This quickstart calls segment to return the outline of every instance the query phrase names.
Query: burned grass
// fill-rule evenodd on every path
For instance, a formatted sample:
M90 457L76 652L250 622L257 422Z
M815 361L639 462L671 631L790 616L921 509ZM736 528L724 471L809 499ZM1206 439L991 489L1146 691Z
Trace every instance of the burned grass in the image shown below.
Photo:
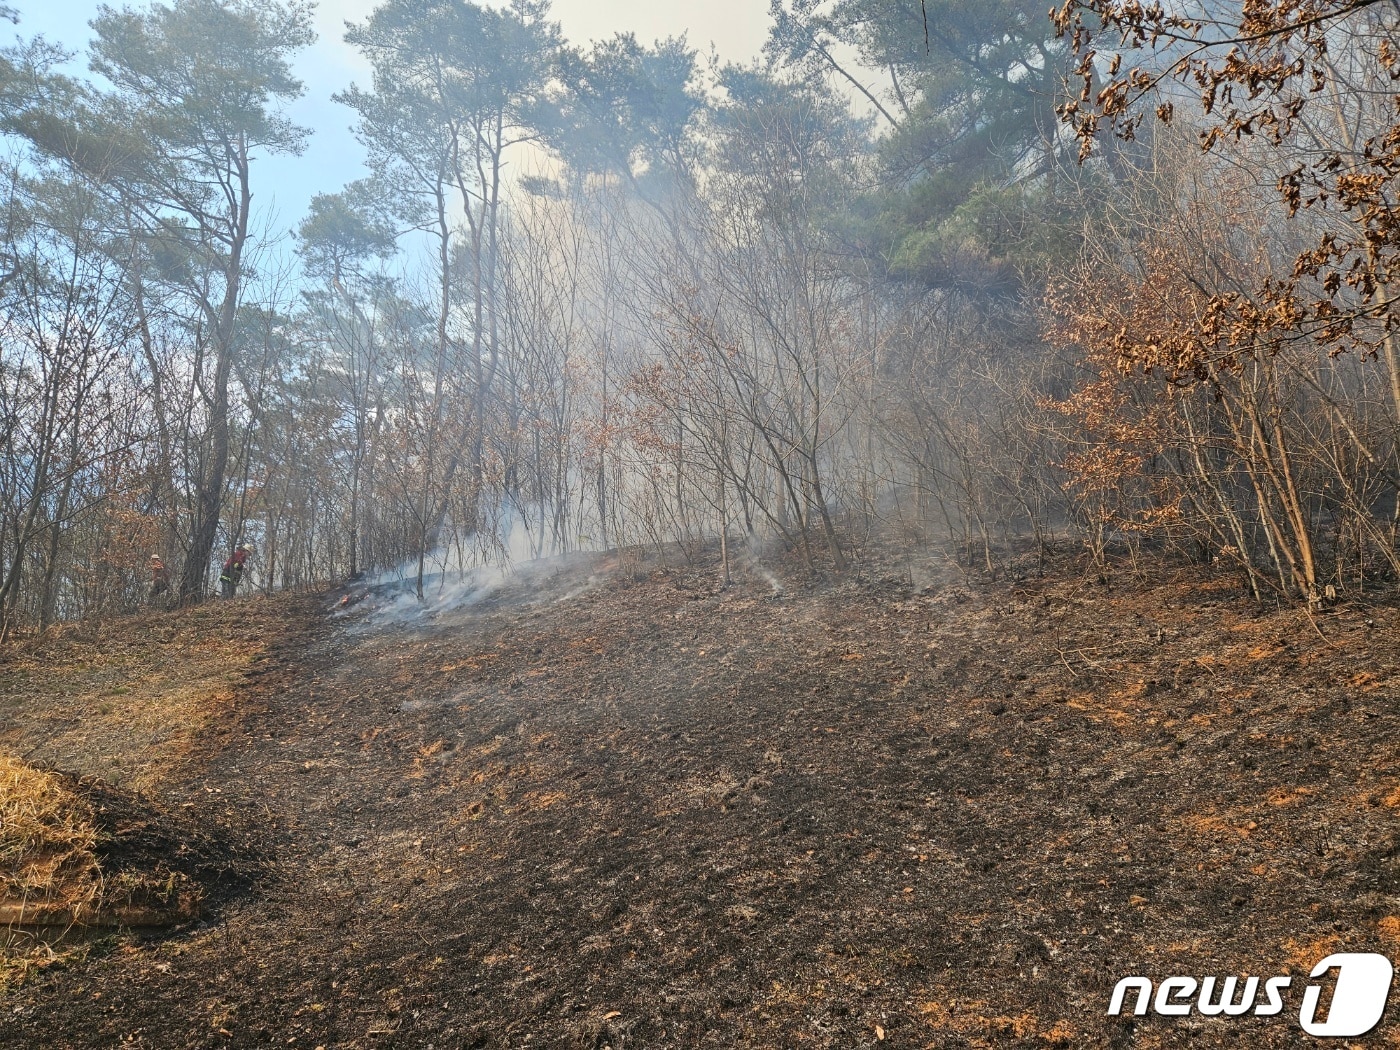
M30 947L42 943L73 946L100 930L171 926L197 917L209 893L224 894L247 879L256 866L256 856L229 844L217 831L203 825L189 812L165 809L151 800L90 777L82 779L5 760L0 793L0 923L19 959L30 958Z
M1112 591L1068 577L912 586L905 572L870 569L820 584L752 578L721 591L709 566L581 582L581 568L434 619L394 620L367 597L340 621L307 614L299 636L235 691L234 716L203 733L170 791L206 805L212 820L242 819L269 863L253 895L231 899L217 920L19 988L0 1011L4 1045L318 1046L811 1047L1287 1047L1309 1044L1291 1018L1105 1017L1112 985L1125 974L1300 974L1330 950L1397 950L1400 618L1391 599L1339 604L1313 619L1295 609L1262 610L1189 570ZM1389 1015L1366 1046L1396 1039Z

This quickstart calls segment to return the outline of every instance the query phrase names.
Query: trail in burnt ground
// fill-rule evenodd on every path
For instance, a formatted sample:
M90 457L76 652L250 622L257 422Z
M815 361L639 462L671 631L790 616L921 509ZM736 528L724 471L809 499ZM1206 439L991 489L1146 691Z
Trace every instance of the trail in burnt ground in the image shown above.
M319 598L239 692L237 714L192 762L174 802L241 830L264 859L253 890L222 904L200 924L31 981L0 1004L0 1042L7 1046L601 1047L800 1046L1296 1046L1305 1041L1289 1018L1104 1018L1113 982L1127 973L1299 973L1329 950L1383 950L1396 931L1396 617L1392 608L1336 608L1312 632L1296 611L1266 613L1191 581L1162 583L1126 599L1065 581L915 589L899 579L860 576L781 594L761 580L717 591L712 573L671 571L636 580L572 575L413 623L391 622L369 602L340 618Z

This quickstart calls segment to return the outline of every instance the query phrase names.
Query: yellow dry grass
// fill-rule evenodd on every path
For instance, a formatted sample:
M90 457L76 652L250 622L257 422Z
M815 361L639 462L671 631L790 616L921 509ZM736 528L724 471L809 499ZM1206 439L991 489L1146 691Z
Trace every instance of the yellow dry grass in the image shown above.
M1378 928L1381 935L1386 939L1393 942L1400 942L1400 916L1384 916L1378 923Z
M99 827L89 804L63 779L10 756L24 754L36 762L157 796L197 750L206 734L235 708L238 688L251 666L265 655L268 639L283 636L302 613L295 602L281 597L209 604L175 614L155 614L58 627L40 637L0 646L0 993L42 968L81 957L116 942L123 927L186 919L198 909L199 887L166 871L108 871L98 864Z
M98 833L91 807L55 775L32 767L12 757L0 756L0 907L7 903L35 909L60 908L67 910L92 902L100 893L101 875L94 851Z
M96 852L100 833L91 804L57 775L33 767L11 756L0 755L0 993L48 966L82 957L113 935L95 933L126 926L187 919L197 912L201 892L186 877L170 872L103 871Z
M159 794L167 780L181 769L210 726L224 720L237 701L238 690L251 666L266 653L268 639L284 636L297 609L287 600L252 599L211 604L176 613L123 618L101 623L65 625L29 642L0 647L0 752L30 756L37 763L84 775L94 774L111 783L140 792Z

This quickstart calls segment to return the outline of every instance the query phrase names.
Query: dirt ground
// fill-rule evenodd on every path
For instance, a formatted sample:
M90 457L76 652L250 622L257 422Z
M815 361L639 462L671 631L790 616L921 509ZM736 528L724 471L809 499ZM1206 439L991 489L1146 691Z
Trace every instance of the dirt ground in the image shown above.
M190 631L189 645L238 625L240 662L206 685L211 705L185 729L131 722L135 743L44 718L44 666L62 674L69 643L0 665L0 732L45 763L78 772L147 771L130 778L160 806L228 845L222 883L199 920L167 932L108 938L82 961L49 968L0 997L0 1045L19 1047L658 1047L1282 1047L1344 1044L1302 1036L1296 1014L1306 971L1333 950L1399 952L1400 610L1394 594L1354 597L1319 613L1258 607L1192 569L1098 587L1071 569L992 582L874 559L845 576L813 583L751 567L721 590L714 566L647 566L626 575L604 560L544 567L491 587L439 596L427 612L406 599L360 591L228 602L206 626L174 614L140 621L140 631ZM1106 1017L1109 995L1120 976L1300 974L1281 1017ZM1377 1029L1351 1046L1400 1044L1394 1003ZM167 748L150 770L131 754ZM160 667L142 665L130 680L153 683Z

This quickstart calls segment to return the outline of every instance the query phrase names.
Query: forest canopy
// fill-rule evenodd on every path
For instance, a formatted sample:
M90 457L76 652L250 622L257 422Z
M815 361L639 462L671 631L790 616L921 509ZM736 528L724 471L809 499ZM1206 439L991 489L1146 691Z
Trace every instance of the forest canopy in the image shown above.
M150 556L171 567L174 600L200 601L237 544L252 547L251 579L267 590L352 578L408 577L422 595L436 573L581 549L714 543L756 559L783 548L813 572L842 571L872 542L942 547L971 571L1017 571L1057 545L1081 548L1090 572L1106 577L1126 557L1189 558L1234 576L1251 595L1312 602L1400 574L1400 350L1396 346L1400 76L1396 5L1357 0L1173 4L1071 0L1052 11L1022 0L772 0L762 58L726 65L686 38L568 41L545 1L387 0L344 32L372 73L334 97L362 147L367 175L316 196L290 235L260 220L264 157L298 157L315 132L289 117L298 98L330 89L297 79L295 58L314 41L311 5L273 0L176 0L100 9L82 55L25 35L0 56L0 634L142 605L153 596Z

